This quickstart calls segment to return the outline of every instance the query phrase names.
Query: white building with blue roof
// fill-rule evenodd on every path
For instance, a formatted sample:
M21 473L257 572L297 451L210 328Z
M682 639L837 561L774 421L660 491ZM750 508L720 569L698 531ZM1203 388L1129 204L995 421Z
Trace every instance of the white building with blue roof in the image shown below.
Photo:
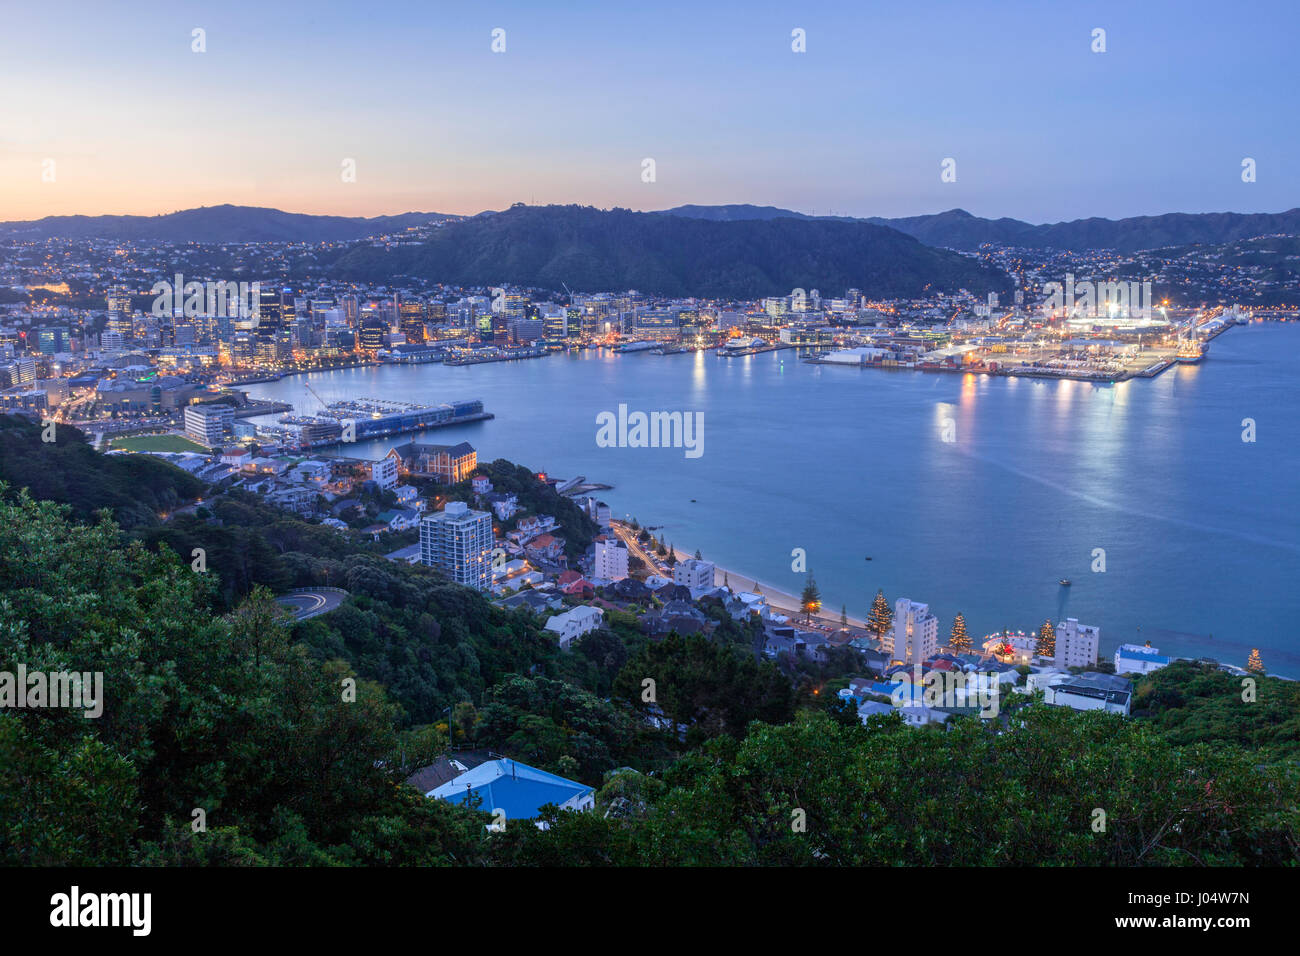
M537 819L543 805L553 804L561 809L582 812L594 806L594 790L590 787L512 760L504 758L482 763L425 794L429 797L462 804L476 796L479 801L479 809L497 816L504 815L505 821Z
M1114 662L1116 674L1132 673L1137 674L1147 674L1166 666L1171 662L1169 657L1160 655L1158 650L1149 645L1123 644L1115 651Z

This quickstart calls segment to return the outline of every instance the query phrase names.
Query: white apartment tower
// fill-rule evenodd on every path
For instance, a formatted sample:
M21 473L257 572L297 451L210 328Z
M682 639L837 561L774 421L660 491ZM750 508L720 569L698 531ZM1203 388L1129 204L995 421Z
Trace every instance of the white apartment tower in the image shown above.
M1056 630L1055 665L1062 668L1091 666L1096 664L1098 660L1100 633L1099 627L1079 624L1078 620L1071 618L1057 625Z
M427 516L422 520L420 530L420 563L437 568L457 583L481 591L488 591L491 583L492 548L494 542L491 517L488 513L469 509L465 502L451 501L441 511Z
M619 581L628 577L628 551L624 542L615 536L600 535L594 541L594 563L593 574L595 578L610 581Z
M674 584L689 588L694 595L697 591L706 591L714 588L715 574L715 565L709 561L691 558L677 563L674 568Z
M895 602L892 630L886 634L884 650L895 660L911 665L921 662L938 652L938 619L930 611L928 605L901 598Z

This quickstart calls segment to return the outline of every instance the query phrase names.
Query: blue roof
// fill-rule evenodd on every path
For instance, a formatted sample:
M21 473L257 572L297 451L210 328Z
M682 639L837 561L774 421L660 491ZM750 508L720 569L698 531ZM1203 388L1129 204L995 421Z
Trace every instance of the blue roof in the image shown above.
M489 812L503 810L508 820L531 819L538 817L541 806L550 803L560 806L575 797L591 793L592 787L507 759L500 759L482 764L456 777L425 795L430 797L463 804L471 794L477 796L481 801L479 809Z
M1140 659L1156 663L1168 664L1171 660L1166 656L1160 655L1156 649L1138 645L1126 644L1118 648L1120 658Z

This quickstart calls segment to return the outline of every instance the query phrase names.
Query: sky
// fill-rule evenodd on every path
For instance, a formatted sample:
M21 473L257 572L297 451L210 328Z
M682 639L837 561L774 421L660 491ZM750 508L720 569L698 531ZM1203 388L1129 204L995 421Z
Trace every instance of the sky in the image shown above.
M657 210L681 204L755 203L819 214L903 217L961 207L977 215L1040 222L1181 212L1277 212L1300 205L1300 131L1295 50L1300 2L1231 0L901 2L584 2L253 2L226 0L112 3L56 2L6 4L0 24L0 221L69 214L156 214L221 202L354 217L417 211L470 214L523 201ZM1255 182L1242 182L1244 159L1255 160ZM955 181L942 181L943 160L954 160ZM803 30L805 52L792 50L794 30ZM1105 52L1093 52L1096 29L1104 30ZM504 52L491 49L497 29L504 31ZM203 30L204 52L194 52L195 29Z

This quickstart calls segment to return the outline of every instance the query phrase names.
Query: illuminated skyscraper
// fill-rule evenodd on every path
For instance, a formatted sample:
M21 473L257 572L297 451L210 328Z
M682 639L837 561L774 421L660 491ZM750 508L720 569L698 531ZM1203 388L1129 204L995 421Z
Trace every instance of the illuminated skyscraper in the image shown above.
M399 301L398 309L399 329L410 343L421 343L425 341L425 330L426 312L424 303L417 300Z
M132 316L131 297L129 291L124 287L114 287L110 292L107 302L108 312L106 330L121 335L124 340L129 340L132 336Z

